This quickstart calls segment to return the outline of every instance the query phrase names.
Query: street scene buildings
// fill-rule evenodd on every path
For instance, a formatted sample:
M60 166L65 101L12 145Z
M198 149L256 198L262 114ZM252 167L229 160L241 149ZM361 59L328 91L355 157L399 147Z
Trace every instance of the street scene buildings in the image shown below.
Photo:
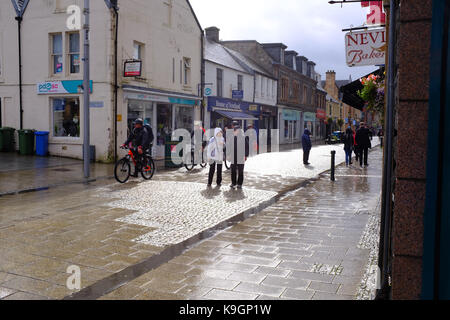
M446 146L448 111L448 26L450 1L428 0L419 3L403 0L363 1L355 18L362 26L353 27L331 20L342 36L342 51L346 53L345 73L341 72L344 62L320 49L294 41L287 31L276 33L277 37L247 36L243 29L230 38L232 25L206 24L204 9L187 0L84 1L80 0L13 0L0 2L0 300L62 299L141 300L308 300L449 299L450 283L448 276L448 227L449 153ZM295 5L300 16L300 6L326 11L334 5L310 0ZM225 152L241 140L243 165ZM190 164L185 160L198 149L204 151L200 160ZM177 148L190 134L193 148ZM250 142L244 135L254 129L258 139ZM186 133L180 141L174 131L181 129ZM218 176L214 184L206 184L211 174ZM372 72L353 73L367 66ZM236 186L234 173L242 173Z

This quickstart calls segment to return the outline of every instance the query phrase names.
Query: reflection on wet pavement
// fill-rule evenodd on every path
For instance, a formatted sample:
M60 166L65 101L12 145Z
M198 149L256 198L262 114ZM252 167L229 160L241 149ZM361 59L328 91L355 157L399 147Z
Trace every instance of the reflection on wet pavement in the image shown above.
M329 176L324 174L321 179L304 188L293 191L276 203L254 216L186 250L183 254L100 298L103 299L146 299L153 300L168 299L179 300L194 299L245 300L298 299L330 300L356 299L361 288L367 281L364 277L369 260L370 249L365 242L370 241L367 232L373 226L369 219L379 203L381 181L380 176L382 155L378 149L371 153L371 167L367 169L341 166L337 170L337 180L333 183L329 181Z
M130 268L129 273L133 274L133 267L171 248L168 244L180 241L237 213L239 208L256 208L275 195L293 190L304 184L303 174L284 176L282 172L272 175L255 173L249 163L243 192L232 191L226 186L230 183L229 172L224 173L223 188L206 190L207 168L189 173L184 169L156 173L154 181L133 180L122 186L107 179L88 184L73 184L33 193L27 193L0 197L0 293L7 298L60 299L74 293L66 287L67 267L74 265L81 266L82 288L87 288ZM338 218L335 224L328 226L326 230L340 241L343 237L341 228L352 226L345 215L356 212L355 236L364 219L366 206L361 200L376 197L381 179L370 177L380 175L380 168L375 164L365 172L355 168L340 174L365 175L369 177L338 177L337 184L330 184L326 178L322 179L323 186L313 184L292 193L293 198L289 201L285 199L265 210L260 220L249 219L204 242L163 266L143 275L148 278L146 290L136 293L143 298L159 299L168 298L199 296L208 299L223 296L253 298L256 294L247 292L252 288L248 283L236 284L239 290L224 283L211 286L218 275L228 282L243 277L262 285L259 280L263 274L264 286L281 279L266 279L268 275L291 278L290 269L282 268L303 258L301 250L312 250L312 256L330 255L330 248L313 251L313 245L324 245L330 241L328 233L321 235L320 223ZM276 295L280 289L263 288L257 298L286 296L298 287ZM284 154L286 162L296 162L295 172L303 170L295 152ZM328 169L330 159L317 153L311 158L315 168L322 160L314 161L315 157L325 158L320 171ZM167 274L166 267L179 271L173 284L172 278L166 279L159 274ZM126 299L133 298L133 290L124 285L118 292L128 292ZM174 211L164 216L161 207ZM171 227L180 233L164 234ZM325 215L321 219L314 215L319 212ZM187 226L185 235L181 230L183 225ZM201 278L206 281L202 284L195 282ZM321 262L331 268L334 264ZM24 179L20 183L25 185L29 181ZM353 193L349 199L346 193ZM273 153L274 159L280 156Z

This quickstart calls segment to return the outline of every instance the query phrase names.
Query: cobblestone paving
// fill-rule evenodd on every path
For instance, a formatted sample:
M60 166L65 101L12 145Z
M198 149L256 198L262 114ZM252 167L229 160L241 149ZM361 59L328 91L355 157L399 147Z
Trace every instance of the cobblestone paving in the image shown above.
M220 223L245 211L271 201L278 194L274 192L253 189L235 190L228 188L205 188L205 184L165 181L151 181L133 188L133 192L125 191L120 191L101 195L121 199L108 204L114 208L122 208L138 211L131 215L115 220L127 224L144 226L156 229L144 235L132 241L160 247L180 243Z
M370 245L376 235L366 233L376 224L370 219L378 204L381 185L381 150L376 150L370 154L370 167L362 170L359 166L338 168L336 173L337 181L332 183L327 175L308 186L292 192L278 202L252 217L185 251L182 255L100 298L105 300L114 299L212 299L234 300L247 299L297 299L332 300L361 298L358 294L363 282L370 256Z

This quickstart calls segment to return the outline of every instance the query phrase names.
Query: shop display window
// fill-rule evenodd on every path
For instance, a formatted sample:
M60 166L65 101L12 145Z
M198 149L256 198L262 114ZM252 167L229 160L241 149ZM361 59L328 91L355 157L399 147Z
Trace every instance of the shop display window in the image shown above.
M54 98L51 99L53 115L53 137L80 137L80 104L78 98Z
M165 142L168 136L171 136L172 132L172 105L168 104L158 104L157 107L157 145L165 145Z

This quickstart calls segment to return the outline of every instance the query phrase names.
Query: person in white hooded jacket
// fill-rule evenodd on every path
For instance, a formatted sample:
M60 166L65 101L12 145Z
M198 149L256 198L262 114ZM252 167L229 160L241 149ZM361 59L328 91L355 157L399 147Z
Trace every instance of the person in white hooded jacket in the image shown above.
M217 186L221 186L222 180L222 171L224 155L223 156L224 148L224 143L225 143L222 130L220 128L216 128L214 133L214 137L210 139L208 144L207 151L208 162L210 165L209 175L208 182L208 186L211 186L213 181L214 176L216 169L217 165Z

